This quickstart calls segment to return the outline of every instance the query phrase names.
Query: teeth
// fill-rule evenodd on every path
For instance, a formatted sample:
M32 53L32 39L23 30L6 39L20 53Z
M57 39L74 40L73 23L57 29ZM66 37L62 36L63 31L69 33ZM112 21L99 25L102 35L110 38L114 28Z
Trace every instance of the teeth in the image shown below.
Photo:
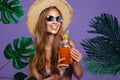
M57 26L51 26L52 29L57 29Z

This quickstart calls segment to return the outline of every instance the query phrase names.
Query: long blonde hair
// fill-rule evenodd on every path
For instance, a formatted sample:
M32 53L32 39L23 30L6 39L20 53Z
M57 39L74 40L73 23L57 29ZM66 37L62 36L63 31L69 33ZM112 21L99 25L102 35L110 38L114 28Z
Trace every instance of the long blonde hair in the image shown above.
M55 7L54 6L52 7L47 8L40 14L39 19L37 25L36 25L37 27L35 32L36 32L35 44L37 48L37 51L36 51L34 60L32 61L36 67L38 71L38 72L45 71L46 60L45 53L45 45L47 42L47 37L48 39L47 34L45 29L46 27L44 26L46 26L45 22L47 14L49 11L49 10L54 9L58 10L58 11L60 14L60 16L62 16L59 10ZM62 24L61 26L57 34L56 34L52 48L52 54L50 66L51 70L51 73L55 74L59 72L57 68L58 60L58 56L59 58L58 54L59 50L59 43L61 39L62 35L61 32L62 34L61 30L62 32Z

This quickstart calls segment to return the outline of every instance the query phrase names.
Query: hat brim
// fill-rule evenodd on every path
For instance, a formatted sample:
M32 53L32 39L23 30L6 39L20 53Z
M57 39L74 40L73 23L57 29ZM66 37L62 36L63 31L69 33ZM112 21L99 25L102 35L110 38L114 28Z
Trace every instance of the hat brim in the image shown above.
M63 19L63 24L62 22L63 30L63 31L66 30L70 23L72 19L72 9L70 5L65 1L67 0L36 0L30 8L28 12L28 16L27 23L28 28L31 34L35 35L35 31L37 22L40 14L43 10L51 6L54 6L58 8L62 15Z

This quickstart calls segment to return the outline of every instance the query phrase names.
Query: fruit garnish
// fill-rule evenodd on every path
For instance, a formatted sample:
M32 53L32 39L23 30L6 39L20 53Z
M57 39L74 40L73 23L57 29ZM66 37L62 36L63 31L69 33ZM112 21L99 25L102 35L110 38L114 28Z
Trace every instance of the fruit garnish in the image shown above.
M63 36L63 40L68 40L69 30L67 30L65 34Z

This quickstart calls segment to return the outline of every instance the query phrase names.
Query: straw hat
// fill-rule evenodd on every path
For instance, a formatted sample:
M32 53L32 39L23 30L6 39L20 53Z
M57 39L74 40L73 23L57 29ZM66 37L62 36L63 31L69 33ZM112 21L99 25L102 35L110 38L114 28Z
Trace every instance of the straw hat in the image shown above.
M63 24L62 22L63 30L64 32L65 28L66 30L69 25L72 19L72 9L70 5L68 4L66 0L36 0L30 8L28 12L28 16L27 23L28 28L31 33L31 34L35 35L35 32L36 26L39 16L43 10L51 6L56 6L58 8L62 15L63 19Z

